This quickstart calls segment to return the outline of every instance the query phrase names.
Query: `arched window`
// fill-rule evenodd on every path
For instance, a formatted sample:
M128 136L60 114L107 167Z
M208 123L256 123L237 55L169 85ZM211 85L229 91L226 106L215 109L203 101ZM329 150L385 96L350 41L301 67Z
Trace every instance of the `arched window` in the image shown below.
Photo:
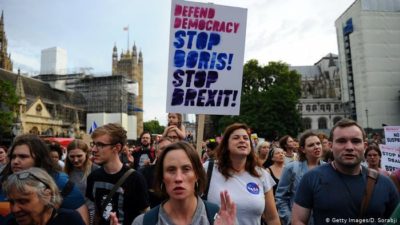
M334 105L334 110L335 112L339 110L339 105L337 104Z
M311 129L312 127L311 126L311 122L312 122L310 118L303 118L303 121L302 119L304 129Z
M300 113L303 109L303 105L302 104L298 104L298 111L300 111Z
M318 119L318 129L327 129L327 119L323 117L322 117Z
M310 112L309 111L311 110L311 106L310 105L306 105L306 111Z
M329 111L331 111L331 105L329 104L326 105L326 110Z
M325 111L325 105L321 104L323 105L320 105L320 109L321 111Z
M312 107L312 111L316 111L317 109L317 105L313 105Z

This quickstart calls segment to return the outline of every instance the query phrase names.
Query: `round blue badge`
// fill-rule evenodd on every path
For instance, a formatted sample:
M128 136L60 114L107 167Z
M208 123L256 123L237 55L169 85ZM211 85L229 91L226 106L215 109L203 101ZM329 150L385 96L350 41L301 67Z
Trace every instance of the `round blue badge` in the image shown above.
M247 184L247 190L252 194L259 194L260 190L260 189L256 183L252 182L251 182Z

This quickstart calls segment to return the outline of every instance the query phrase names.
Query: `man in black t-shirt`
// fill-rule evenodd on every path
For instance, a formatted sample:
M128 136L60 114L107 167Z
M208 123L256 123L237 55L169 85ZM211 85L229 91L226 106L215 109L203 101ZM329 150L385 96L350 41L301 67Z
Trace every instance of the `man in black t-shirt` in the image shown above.
M94 163L103 166L94 171L89 175L87 180L86 197L95 203L96 211L95 224L106 225L110 224L109 217L111 212L115 212L121 224L126 225L130 225L136 217L147 210L149 206L146 181L142 175L136 171L131 174L117 190L108 203L103 207L103 203L114 186L129 168L123 165L119 158L119 154L126 143L127 138L125 130L118 124L107 124L96 129L91 135L93 140L91 143Z
M152 146L152 141L150 132L146 131L144 131L140 136L140 146L137 147L132 154L134 159L134 161L133 168L137 170L144 167L149 165L153 162L155 158L155 154L154 150Z

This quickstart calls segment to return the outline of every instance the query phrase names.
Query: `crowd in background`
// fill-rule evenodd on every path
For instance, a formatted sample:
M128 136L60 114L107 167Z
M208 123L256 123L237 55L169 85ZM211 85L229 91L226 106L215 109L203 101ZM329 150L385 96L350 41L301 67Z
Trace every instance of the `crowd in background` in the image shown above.
M362 219L374 218L373 224L396 224L389 219L393 212L398 213L400 186L400 169L390 173L381 167L380 137L376 135L369 141L363 129L356 122L349 120L340 121L331 131L330 135L305 130L298 138L286 135L275 141L253 139L246 124L235 123L227 127L222 137L204 140L200 155L187 136L181 114L169 113L167 126L162 135L153 137L150 132L144 130L135 146L127 145L126 131L119 124L107 124L98 128L91 134L92 142L86 143L78 139L64 146L52 141L45 141L34 135L26 134L16 137L11 147L0 146L0 167L2 187L0 193L0 224L136 224L286 224L343 224L329 220L335 218L354 219L353 223L346 220L346 224L358 224ZM380 175L375 175L375 194L364 204L364 197L372 168ZM338 198L347 200L342 203ZM365 211L361 210L367 203Z

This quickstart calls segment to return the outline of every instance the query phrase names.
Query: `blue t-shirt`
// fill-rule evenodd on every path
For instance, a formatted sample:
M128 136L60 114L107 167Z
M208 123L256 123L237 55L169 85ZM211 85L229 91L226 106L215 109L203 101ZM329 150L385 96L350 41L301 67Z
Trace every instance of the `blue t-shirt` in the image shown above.
M312 209L314 222L316 224L360 224L358 218L359 212L366 187L368 170L363 166L362 173L358 175L347 175L340 173L333 168L331 164L325 164L314 169L305 174L300 182L295 199L295 203L305 208ZM388 177L380 175L377 179L369 205L365 214L365 218L372 218L371 220L362 222L366 224L385 224L381 219L389 218L399 201L399 195L394 185Z

